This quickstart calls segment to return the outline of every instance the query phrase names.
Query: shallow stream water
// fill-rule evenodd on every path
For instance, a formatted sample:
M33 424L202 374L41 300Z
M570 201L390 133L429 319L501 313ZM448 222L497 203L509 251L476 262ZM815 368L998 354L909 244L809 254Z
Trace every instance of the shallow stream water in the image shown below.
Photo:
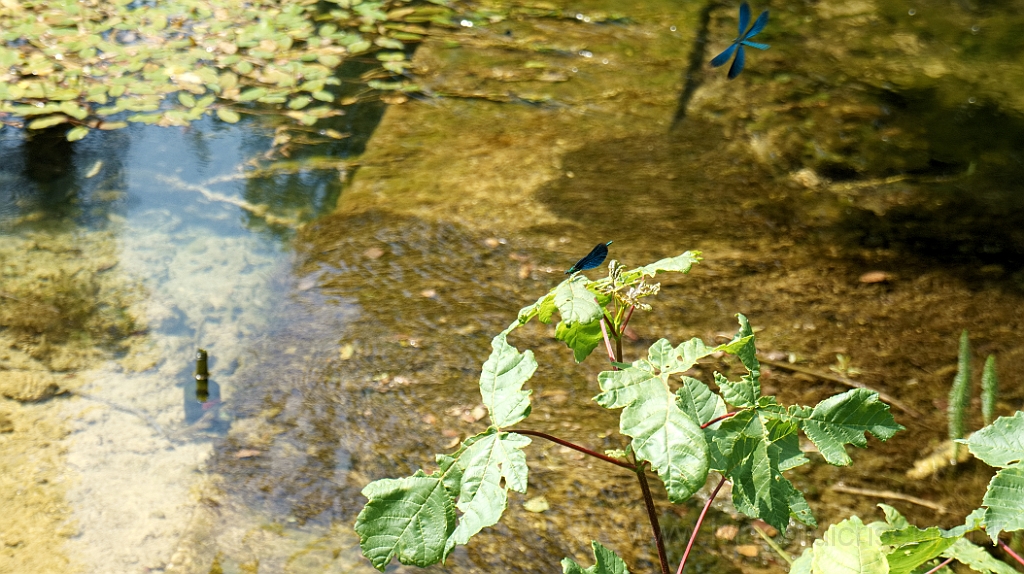
M1008 31L1024 6L952 2L928 8L904 3L772 4L767 52L748 51L747 70L736 81L702 65L735 35L734 7L651 1L627 8L618 3L566 3L555 18L545 6L480 5L459 28L436 31L415 56L429 97L390 107L376 131L377 111L347 117L353 141L299 149L291 159L272 152L273 126L257 118L230 127L210 120L187 128L136 128L91 136L73 145L30 141L12 129L0 130L0 280L2 509L12 525L0 531L0 572L370 572L352 528L366 482L433 467L433 455L484 429L477 382L492 336L563 277L562 271L599 241L614 240L611 256L633 266L697 248L705 257L689 276L666 280L651 313L636 317L624 355L635 359L658 338L719 340L736 332L735 312L751 318L762 352L780 365L765 372L765 391L786 403L812 404L847 387L807 372L850 377L899 399L896 418L908 431L853 454L854 466L835 469L817 458L794 475L823 526L854 513L878 519L875 503L888 502L919 523L951 526L979 504L991 470L971 462L916 480L905 475L917 459L946 439L944 409L961 329L969 329L977 358L997 354L1003 389L998 412L1008 415L1024 402L1024 178L1024 102L1020 96L1019 42ZM616 549L637 572L657 569L643 504L629 475L538 440L530 448L530 492L512 497L506 518L434 570L553 572L564 555L588 564L590 539ZM530 325L512 338L539 357L530 426L600 450L624 447L615 416L594 405L598 355L577 366L546 326ZM695 571L783 571L784 564L725 502L709 518ZM670 554L677 561L703 499L689 505L658 504ZM195 396L194 355L199 347L210 352L211 395L201 406ZM843 486L924 498L942 508L854 493ZM777 540L795 554L815 531L795 527ZM551 507L530 513L523 503L542 495ZM733 538L717 530L733 523L741 528Z

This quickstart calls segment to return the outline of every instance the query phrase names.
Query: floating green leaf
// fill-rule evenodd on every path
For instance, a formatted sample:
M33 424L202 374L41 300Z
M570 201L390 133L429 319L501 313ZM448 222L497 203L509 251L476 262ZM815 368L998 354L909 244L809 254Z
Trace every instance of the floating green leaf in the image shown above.
M268 91L266 88L251 88L239 94L237 101L244 102L254 101L267 95Z
M323 90L315 92L311 94L314 99L326 102L333 102L334 96L331 92Z
M240 119L240 115L232 109L223 107L217 109L216 112L218 118L227 123L232 124L237 123Z
M27 127L32 130L40 130L68 122L70 119L66 116L57 114L36 119L29 123Z
M288 104L288 108L294 110L298 110L303 108L307 106L312 100L312 98L305 96L298 96L290 100Z
M66 135L67 141L72 142L80 140L84 138L90 131L89 127L83 126L77 126L68 131Z

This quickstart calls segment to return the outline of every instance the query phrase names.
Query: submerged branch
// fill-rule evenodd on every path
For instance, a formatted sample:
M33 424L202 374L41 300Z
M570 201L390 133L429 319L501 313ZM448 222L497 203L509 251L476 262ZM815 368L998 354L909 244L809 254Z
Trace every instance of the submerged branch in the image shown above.
M863 388L877 393L880 398L896 408L916 418L921 418L922 414L919 412L886 393L870 387L864 383L840 376L827 374L803 367L780 361L775 361L758 356L757 358L760 363L766 364L774 367L804 374L821 379L838 383L851 388Z

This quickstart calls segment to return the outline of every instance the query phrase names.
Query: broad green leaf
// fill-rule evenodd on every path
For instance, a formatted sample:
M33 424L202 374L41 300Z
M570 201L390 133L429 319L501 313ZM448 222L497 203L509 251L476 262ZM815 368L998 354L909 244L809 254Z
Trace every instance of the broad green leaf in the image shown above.
M445 543L455 528L456 517L452 499L444 486L441 473L426 475L419 470L414 476L397 479L384 479L372 482L363 489L362 494L370 500L356 518L355 531L359 535L362 552L378 570L383 571L396 555L401 563L424 567L442 561L446 555Z
M715 419L726 414L727 410L725 403L721 397L711 391L709 387L701 381L685 375L682 379L683 385L676 391L677 405L682 410L691 418L696 421L702 426ZM716 423L708 429L713 430L719 427L721 423Z
M881 542L889 548L883 548L891 574L911 574L917 567L938 556L956 542L955 538L945 537L939 528L933 527L923 530L911 525L907 524L900 527L895 527L879 534Z
M464 544L481 529L493 525L499 520L507 505L507 490L511 489L522 493L526 493L528 468L522 449L531 442L529 438L513 433L503 433L492 428L483 434L466 441L463 452L459 455L456 463L462 471L457 507L462 514L454 531L449 537L445 545L445 553L450 552L455 545Z
M232 124L237 123L240 119L240 115L235 111L228 108L220 107L216 111L218 118L227 123Z
M813 547L807 547L798 559L794 561L789 571L789 574L812 574L812 566L814 554Z
M1001 531L1014 531L1024 529L1024 464L1018 463L998 471L989 484L982 503L986 510L984 522L986 531L995 543L996 539Z
M72 142L80 140L87 136L90 131L90 128L83 126L76 126L67 132L66 137L67 141Z
M887 524L893 529L903 529L911 526L910 524L906 519L898 510L891 506L883 503L876 504L883 512L886 518Z
M484 403L488 409L493 425L502 428L514 425L528 416L531 408L529 398L532 391L522 391L523 384L531 378L538 365L531 350L521 353L506 341L507 334L517 324L513 325L492 339L492 353L483 365L479 384Z
M714 378L726 403L741 408L749 408L755 406L760 395L760 387L750 377L745 376L738 382L730 381L724 376L715 371Z
M554 291L554 303L560 313L562 321L568 323L590 323L599 319L603 316L603 310L599 305L595 295L587 289L589 281L584 275L575 275L557 286Z
M1011 417L1000 417L992 424L974 433L966 442L971 453L989 465L995 467L1006 467L1021 462L1024 458L1024 412L1018 411Z
M813 545L812 573L887 574L889 570L887 562L883 553L879 537L872 529L865 526L858 517L855 516L829 527L822 539L816 540Z
M191 108L196 106L196 102L195 97L191 94L187 92L178 92L178 100L183 106Z
M977 508L966 517L964 524L955 527L948 530L944 530L943 534L948 537L961 537L968 532L976 531L984 528L984 520L986 508Z
M752 380L757 386L758 394L760 394L759 380L760 374L760 366L756 356L755 336L751 327L746 317L741 314L736 314L740 324L740 329L728 346L737 345L740 347L733 353L737 356L748 371Z
M595 557L595 564L589 568L583 569L580 565L570 558L564 558L561 563L563 570L563 574L629 574L628 568L624 561L613 552L596 541L592 541L591 545L593 549Z
M667 340L661 339L649 348L648 359L636 361L620 371L606 371L599 374L599 382L602 392L594 399L605 408L625 408L620 418L620 431L632 438L631 446L640 459L649 461L665 485L670 500L678 503L687 499L703 485L708 471L708 447L703 433L696 419L692 418L676 404L676 396L669 383L670 377L686 371L693 367L699 359L714 352L698 339L693 339L673 348Z
M576 323L568 324L563 321L556 326L555 338L563 342L573 350L575 363L582 363L592 351L603 343L603 335L600 325L600 320L587 323Z
M968 566L975 571L984 573L1001 574L1018 574L1016 569L996 559L982 548L963 538L959 538L953 545L942 553L942 557L952 558Z
M666 258L640 268L623 273L624 279L633 279L645 276L653 277L660 272L673 272L688 273L692 265L701 262L700 251L687 251L680 255L670 258Z
M786 460L788 466L796 465L802 456L793 454L796 430L796 426L789 422L762 417L756 410L749 410L725 420L710 438L712 469L727 475L733 481L733 501L739 511L749 516L762 519L780 530L785 530L791 516L808 524L814 524L814 518L803 496L782 474L782 461Z
M554 289L540 298L532 304L519 310L518 319L520 325L526 324L531 318L537 317L542 323L549 324L556 308L554 304Z
M849 465L852 461L845 451L844 445L849 444L863 448L867 443L865 433L870 433L883 441L887 440L904 427L895 422L889 410L889 406L879 401L877 393L866 389L857 388L824 400L812 409L805 407L790 407L790 414L798 420L807 437L815 444L824 458L831 464L839 466Z

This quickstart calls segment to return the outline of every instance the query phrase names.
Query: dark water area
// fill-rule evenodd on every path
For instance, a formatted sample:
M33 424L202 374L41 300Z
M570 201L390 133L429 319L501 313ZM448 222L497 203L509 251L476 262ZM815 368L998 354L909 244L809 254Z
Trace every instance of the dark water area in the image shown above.
M736 332L736 312L751 319L765 363L762 386L784 404L813 404L848 388L819 374L848 377L900 400L892 413L908 430L864 450L849 448L853 467L830 467L814 452L811 464L787 475L806 495L822 529L795 526L774 538L793 555L849 514L878 520L877 502L893 504L913 522L950 527L979 505L992 470L974 460L915 479L906 472L947 438L945 410L961 330L969 330L976 363L995 353L1002 383L998 414L1022 409L1024 357L1024 101L1012 94L1022 73L1005 55L1020 47L1007 28L1019 22L1019 2L907 7L896 3L772 5L766 52L749 51L745 73L732 82L702 64L735 34L734 7L650 2L638 7L591 1L545 16L502 4L482 6L455 30L439 30L417 55L427 95L392 107L371 100L320 126L352 134L336 142L272 144L277 120L263 115L232 126L206 120L187 129L133 128L92 136L73 144L0 130L0 236L6 269L0 292L20 300L52 276L97 277L95 284L71 283L72 301L103 299L102 309L131 308L136 325L98 314L88 338L49 339L2 314L2 370L78 377L68 402L3 404L24 418L56 403L64 420L67 456L51 464L79 487L47 492L69 508L62 521L84 524L57 541L81 571L294 572L370 572L352 529L369 481L437 468L434 457L487 427L478 385L492 337L565 276L561 272L597 242L613 240L610 257L633 267L695 249L705 258L689 275L665 279L652 313L638 313L623 349L627 361L643 356L656 339L725 341ZM550 572L565 555L589 565L591 539L615 549L635 571L654 571L658 562L634 476L536 438L526 451L531 470L527 495L512 493L505 516L431 572ZM532 414L522 425L600 450L624 448L617 414L596 406L598 353L578 366L548 326L532 323L514 332L510 342L537 355ZM722 495L705 524L691 572L785 571L785 566ZM709 488L684 505L669 505L657 480L653 485L670 558L677 563ZM193 357L197 346L207 347L219 406L196 411ZM942 507L853 493L836 486L903 493ZM53 437L23 439L25 465ZM727 363L709 360L693 375L706 381ZM135 532L125 533L109 506L134 516ZM523 504L542 495L551 507L532 513ZM971 431L981 426L977 400L968 410ZM735 539L715 534L728 524L740 527ZM366 70L354 65L338 74L355 79Z

